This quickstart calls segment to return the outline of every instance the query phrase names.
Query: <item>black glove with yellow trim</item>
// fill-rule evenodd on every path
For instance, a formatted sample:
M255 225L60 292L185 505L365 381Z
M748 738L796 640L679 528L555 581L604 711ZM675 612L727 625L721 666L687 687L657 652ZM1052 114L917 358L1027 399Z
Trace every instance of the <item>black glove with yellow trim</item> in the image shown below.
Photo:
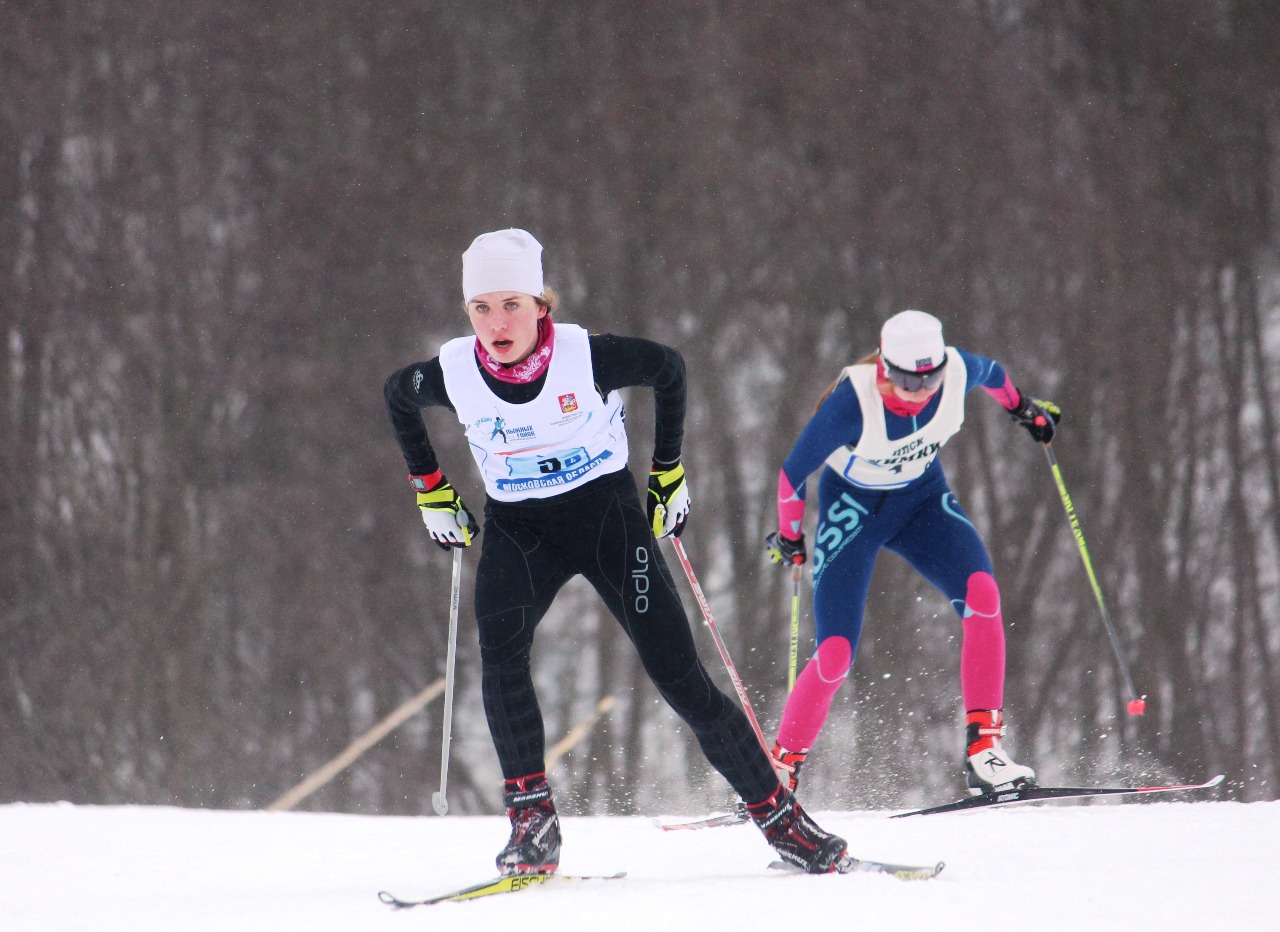
M654 536L659 539L672 535L679 537L685 528L691 504L684 467L678 462L668 465L653 464L648 481L647 508L649 524Z
M1057 424L1061 417L1061 410L1059 406L1050 401L1032 398L1024 393L1020 393L1021 400L1017 408L1010 411L1010 415L1018 424L1026 429L1037 442L1048 445L1054 438Z
M410 484L417 493L417 501L424 522L433 541L443 549L470 547L481 531L474 517L465 506L457 492L439 470L429 475L409 475Z
M807 554L804 534L797 539L788 538L776 531L767 536L765 543L766 547L766 553L771 562L787 568L805 563L807 559Z

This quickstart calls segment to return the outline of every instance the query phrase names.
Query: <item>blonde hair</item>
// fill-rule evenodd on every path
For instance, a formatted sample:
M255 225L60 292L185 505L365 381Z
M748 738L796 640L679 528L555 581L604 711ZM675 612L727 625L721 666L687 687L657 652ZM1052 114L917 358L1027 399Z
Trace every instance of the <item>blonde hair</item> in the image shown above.
M830 384L818 399L814 407L815 413L833 392L845 375L843 371ZM875 364L879 358L879 351L875 350L856 361L853 365ZM886 386L877 381L877 387L883 395L892 390L892 385Z
M535 296L535 301L539 306L547 308L549 314L558 309L560 302L559 294L550 285L544 285L543 295L539 296Z

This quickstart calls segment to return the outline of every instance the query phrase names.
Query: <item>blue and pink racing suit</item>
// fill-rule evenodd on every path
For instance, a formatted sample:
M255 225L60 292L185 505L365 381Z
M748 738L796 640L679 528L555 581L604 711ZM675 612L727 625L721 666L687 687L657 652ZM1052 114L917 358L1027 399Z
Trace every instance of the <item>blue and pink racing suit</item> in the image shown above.
M922 473L898 489L860 487L823 463L838 448L856 445L863 434L863 407L851 380L843 377L811 418L784 463L779 476L779 524L782 535L796 538L803 518L806 480L821 468L818 486L818 522L813 551L814 607L817 650L798 678L783 714L777 744L790 751L808 751L816 740L835 694L846 677L858 644L874 564L881 547L898 554L949 599L962 620L961 685L966 710L1003 708L1005 646L999 596L986 547L951 490L936 452ZM957 349L966 369L965 394L980 386L1008 410L1016 408L1021 398L1002 366L993 360ZM938 412L944 392L938 391L915 415L899 415L880 404L888 441L898 440L921 430Z

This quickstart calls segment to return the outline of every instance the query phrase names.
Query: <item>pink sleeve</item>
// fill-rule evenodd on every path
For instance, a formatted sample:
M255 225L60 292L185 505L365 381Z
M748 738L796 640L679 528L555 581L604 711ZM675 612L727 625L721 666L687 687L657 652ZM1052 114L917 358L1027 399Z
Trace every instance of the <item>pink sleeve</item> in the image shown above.
M1012 411L1017 408L1021 400L1019 391L1013 384L1010 378L1006 375L1004 384L998 388L982 387L986 392L1006 409Z
M806 502L798 496L784 470L780 470L779 477L777 499L779 531L782 536L794 540L801 537Z

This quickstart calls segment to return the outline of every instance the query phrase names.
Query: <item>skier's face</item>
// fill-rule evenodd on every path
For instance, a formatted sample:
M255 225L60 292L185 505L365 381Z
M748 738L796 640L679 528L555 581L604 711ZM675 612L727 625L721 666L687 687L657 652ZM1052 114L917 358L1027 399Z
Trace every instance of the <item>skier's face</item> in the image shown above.
M465 306L474 330L483 347L496 361L509 366L521 362L530 355L537 346L538 336L538 321L546 315L547 308L539 305L532 295L516 292L495 292L475 296Z

